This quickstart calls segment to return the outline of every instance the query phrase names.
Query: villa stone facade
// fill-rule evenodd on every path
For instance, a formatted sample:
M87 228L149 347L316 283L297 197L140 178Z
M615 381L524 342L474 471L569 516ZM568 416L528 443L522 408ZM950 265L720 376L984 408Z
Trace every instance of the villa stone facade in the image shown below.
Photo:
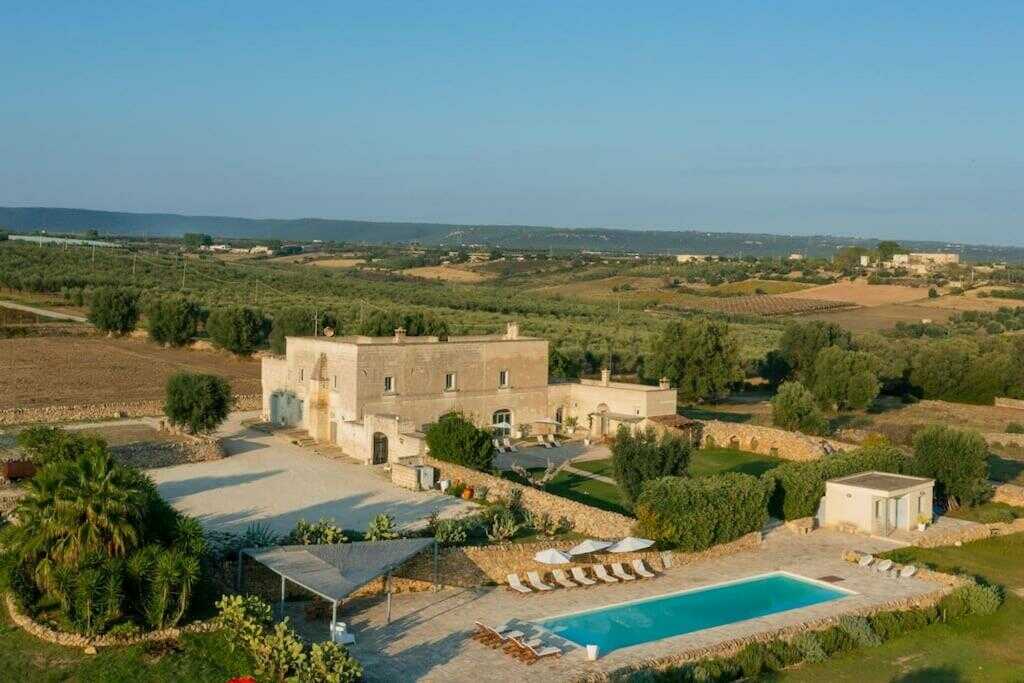
M546 432L557 426L575 425L597 438L614 433L620 424L639 429L648 425L651 417L676 414L676 391L663 381L656 387L611 381L607 370L600 379L558 384L548 382L548 341L519 335L517 323L510 323L504 336L409 337L399 328L393 337L287 337L285 357L266 357L262 360L263 418L276 425L302 427L316 440L337 445L349 456L373 465L425 454L424 428L448 412L461 412L482 427L494 427L498 433L514 437Z

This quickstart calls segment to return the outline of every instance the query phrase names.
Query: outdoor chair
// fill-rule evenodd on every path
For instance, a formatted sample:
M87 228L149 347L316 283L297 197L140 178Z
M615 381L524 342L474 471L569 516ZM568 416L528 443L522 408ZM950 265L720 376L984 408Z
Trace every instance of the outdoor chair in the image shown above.
M582 567L573 567L571 570L572 579L579 584L586 587L594 585L598 582L588 577L587 577Z
M612 570L612 574L616 577L625 581L629 581L636 580L636 577L628 573L623 566L622 563L613 563L611 566Z
M529 638L524 634L509 638L503 649L504 652L518 659L523 660L529 650L529 646L539 646L543 641L538 637Z
M479 631L473 634L472 638L493 649L497 649L507 643L510 638L521 637L524 635L522 631L516 630L512 630L510 624L506 623L498 627L493 628L476 620L475 625Z
M506 437L503 440L503 445L506 452L518 452L518 448L511 442L510 438Z
M862 555L858 561L858 565L863 568L867 568L871 566L875 562L875 558L871 555Z
M506 453L506 450L499 440L499 439L493 437L492 443L496 451L500 454Z
M555 439L554 435L547 435L547 440L550 445L555 448L560 447L561 444Z
M893 561L886 559L879 562L876 566L876 571L883 574L888 572L893 566Z
M648 569L641 558L632 560L631 567L636 575L645 578L655 578L656 574Z
M536 571L527 572L527 579L530 585L534 588L541 591L547 591L554 590L555 587L544 582Z
M554 646L546 645L536 641L531 641L525 644L525 650L521 658L526 664L531 665L543 658L548 657L559 657L562 653L561 648Z
M552 571L552 577L555 583L565 588L575 588L580 586L576 583L569 579L564 570L558 569Z
M592 570L596 578L607 583L615 583L619 582L619 579L609 575L604 565L599 564L595 565L592 565Z
M528 594L534 592L531 588L522 584L521 580L517 574L508 574L507 579L508 585L510 590L513 590L522 594Z
M535 438L537 443L541 446L545 448L549 448L553 447L543 438L543 436L538 434Z
M898 576L902 579L910 578L915 575L917 571L917 567L913 565L905 565L899 572Z

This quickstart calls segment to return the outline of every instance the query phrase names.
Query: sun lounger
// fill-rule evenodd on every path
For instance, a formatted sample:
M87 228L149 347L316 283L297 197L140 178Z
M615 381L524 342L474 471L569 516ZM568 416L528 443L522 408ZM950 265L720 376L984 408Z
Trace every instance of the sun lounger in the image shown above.
M871 566L875 562L875 558L871 555L862 555L858 561L858 565L863 568L867 568Z
M547 434L547 440L551 447L560 447L560 443L556 440L554 436L549 434L548 436Z
M636 580L636 577L628 573L623 566L622 563L613 563L611 566L612 571L611 572L614 576L625 581L629 581Z
M880 573L887 573L892 567L893 563L890 559L886 559L879 562L876 566L875 570Z
M569 579L564 570L556 569L552 571L552 578L557 584L565 588L572 588L579 587L578 584Z
M492 438L492 444L497 452L501 454L505 453L505 449L497 438Z
M572 579L579 584L583 586L591 586L596 584L597 582L591 578L587 577L582 567L573 567L571 570Z
M521 580L517 574L508 574L507 579L509 589L516 591L523 594L533 593L531 588L522 584Z
M607 583L615 583L619 581L619 579L609 575L604 565L597 564L599 565L592 565L592 570L596 578Z
M917 571L917 567L913 565L906 565L900 570L898 574L899 578L910 578L915 575Z
M543 438L543 436L538 434L535 438L539 445L545 448L549 448L553 447Z
M510 438L505 437L502 442L506 452L518 452L518 448L511 442Z
M525 651L523 654L522 660L530 666L541 659L549 656L554 657L560 656L562 652L561 648L555 646L545 645L542 643L532 641L525 644Z
M478 630L471 637L475 640L494 649L496 649L504 644L511 638L523 636L523 632L518 630L513 630L508 623L493 628L477 620L474 624Z
M542 580L537 572L533 571L527 573L527 579L530 585L537 590L544 591L554 590L554 586L546 583Z
M538 637L529 637L520 633L520 635L509 638L503 649L503 651L521 660L526 657L530 647L536 647L541 645L543 641Z
M636 575L645 578L653 578L657 575L650 571L645 565L642 559L633 559L631 567Z

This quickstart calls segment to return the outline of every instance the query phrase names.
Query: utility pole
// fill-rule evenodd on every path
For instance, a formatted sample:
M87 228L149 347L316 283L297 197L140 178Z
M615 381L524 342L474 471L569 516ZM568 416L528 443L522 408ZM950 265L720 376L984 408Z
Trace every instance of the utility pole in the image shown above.
M184 256L182 258L182 274L181 289L184 290L185 286L185 282L187 262Z
M136 264L137 254L133 252L132 267L132 278L133 282L134 282L136 274Z
M95 259L96 247L94 244L92 247L91 261L91 265L93 272L95 269Z

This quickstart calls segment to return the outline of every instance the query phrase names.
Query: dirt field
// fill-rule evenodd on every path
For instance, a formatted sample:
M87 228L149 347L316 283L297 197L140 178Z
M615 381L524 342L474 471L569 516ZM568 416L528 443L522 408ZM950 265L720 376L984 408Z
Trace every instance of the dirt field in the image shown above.
M464 267L443 265L441 266L428 266L408 269L401 271L405 275L428 279L438 279L452 282L473 283L481 282L494 278L492 274Z
M330 258L328 259L321 259L310 261L309 264L320 267L329 268L351 268L366 262L362 259L352 258Z
M846 302L860 306L868 307L906 303L926 299L928 295L928 288L917 288L895 285L870 285L864 280L860 279L853 282L846 281L823 286L813 287L796 292L780 295L788 298L807 299L821 299Z
M813 313L800 318L805 319L815 319L836 323L854 332L875 331L893 328L897 322L918 323L927 320L938 324L946 323L955 311L949 309L933 308L918 304L893 304L888 305L847 310Z
M922 302L922 305L931 308L946 309L954 311L972 311L993 312L1005 307L1015 308L1019 306L1024 306L1024 301L1011 299L995 298L983 298L978 296L979 292L997 289L992 287L986 287L966 292L962 295L948 295Z
M57 405L86 405L113 402L163 399L165 380L178 369L225 375L238 395L260 393L260 363L255 360L238 360L221 353L162 348L145 342L101 337L75 337L0 339L0 409Z

